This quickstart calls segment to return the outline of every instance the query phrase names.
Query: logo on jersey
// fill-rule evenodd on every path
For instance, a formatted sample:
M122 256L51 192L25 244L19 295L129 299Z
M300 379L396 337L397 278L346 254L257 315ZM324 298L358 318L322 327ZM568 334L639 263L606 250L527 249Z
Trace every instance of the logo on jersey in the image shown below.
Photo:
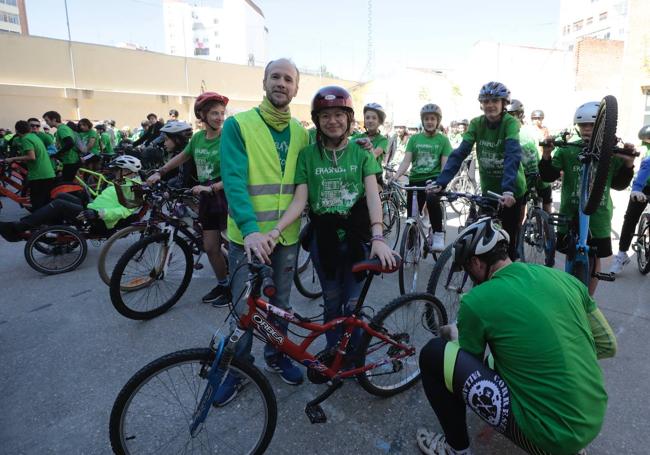
M479 379L473 375L468 380L463 387L463 391L467 403L483 419L492 426L497 428L501 431L505 431L508 422L510 403L509 394L505 383L502 379L495 375L494 380L484 379Z

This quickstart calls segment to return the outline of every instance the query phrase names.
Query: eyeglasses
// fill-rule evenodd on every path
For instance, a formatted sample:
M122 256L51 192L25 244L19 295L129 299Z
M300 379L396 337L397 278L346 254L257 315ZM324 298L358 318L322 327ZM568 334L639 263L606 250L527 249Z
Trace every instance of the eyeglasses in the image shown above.
M39 124L30 124L29 126L32 128L39 128L42 126Z

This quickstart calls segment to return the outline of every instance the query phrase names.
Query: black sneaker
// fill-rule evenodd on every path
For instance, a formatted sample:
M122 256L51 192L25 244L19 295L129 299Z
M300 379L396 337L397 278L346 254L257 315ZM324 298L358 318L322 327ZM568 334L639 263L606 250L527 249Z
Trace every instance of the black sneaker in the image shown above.
M211 304L216 307L223 307L228 305L230 300L230 289L226 286L218 285L202 298L202 302Z
M17 242L22 240L21 236L17 232L15 224L12 222L0 222L0 234L6 241L11 242Z

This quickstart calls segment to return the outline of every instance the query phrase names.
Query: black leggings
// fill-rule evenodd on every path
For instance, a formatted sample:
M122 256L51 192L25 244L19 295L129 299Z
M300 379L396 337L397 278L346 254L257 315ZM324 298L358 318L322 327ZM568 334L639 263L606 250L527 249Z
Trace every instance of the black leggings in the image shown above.
M453 378L449 378L453 386L453 393L449 391L445 383L445 349L448 343L439 337L430 341L420 353L419 361L422 377L422 384L428 400L437 416L449 445L456 450L464 450L470 446L466 423L466 406L473 411L483 420L527 452L536 455L544 455L548 453L531 443L517 425L511 410L510 394L507 384L497 373L486 366L477 358L462 350L458 350L457 357L449 356L446 361L456 362L453 366Z
M624 218L624 222L621 231L619 245L619 250L626 252L629 250L636 226L648 202L638 202L631 199L630 198ZM650 197L650 185L644 187L642 191L646 196Z
M54 185L55 179L53 178L46 179L42 179L30 181L28 182L30 193L30 199L32 210L36 210L47 204L50 200L50 193Z
M440 201L440 197L432 193L428 193L424 191L417 191L416 198L417 196L418 210L421 212L426 202L429 218L433 232L443 232L444 230L442 223L443 215ZM412 206L411 202L412 198L413 190L407 190L407 216L410 217L415 216L412 212ZM409 182L409 186L426 186L426 180L421 182Z
M52 201L22 219L20 221L32 227L44 225L58 224L64 222L73 222L78 214L85 208L81 199L73 195L66 193L61 193Z
M503 229L509 234L510 238L508 252L509 258L514 262L517 258L517 243L519 234L521 227L521 213L524 202L524 197L520 198L517 198L515 204L510 208L502 207L500 208L497 215L501 222Z

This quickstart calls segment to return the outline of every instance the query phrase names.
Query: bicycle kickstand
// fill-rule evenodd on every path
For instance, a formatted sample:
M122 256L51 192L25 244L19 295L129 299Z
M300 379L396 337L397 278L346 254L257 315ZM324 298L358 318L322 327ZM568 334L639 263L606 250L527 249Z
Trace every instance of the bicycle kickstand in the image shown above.
M343 381L340 379L334 379L327 389L320 395L313 400L307 403L305 411L309 419L312 424L320 423L324 423L327 421L327 417L320 404L324 401L343 385Z

